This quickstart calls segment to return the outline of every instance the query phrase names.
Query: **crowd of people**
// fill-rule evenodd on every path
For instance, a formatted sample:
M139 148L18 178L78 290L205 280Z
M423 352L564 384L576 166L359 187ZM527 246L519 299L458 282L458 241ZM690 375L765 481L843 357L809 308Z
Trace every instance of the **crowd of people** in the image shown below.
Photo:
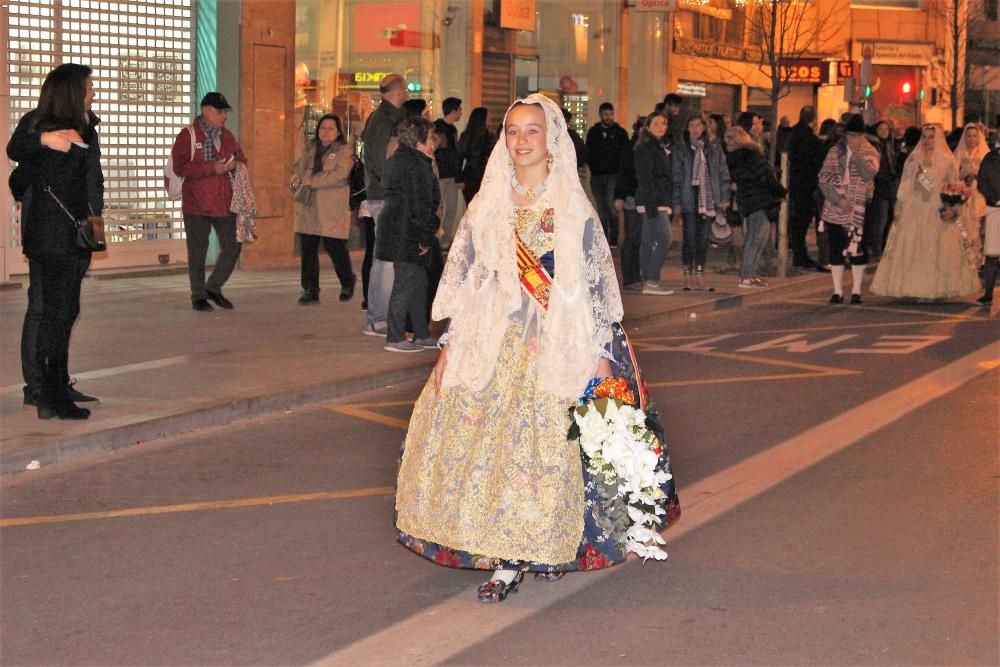
M789 203L788 242L795 267L831 272L831 304L843 303L847 266L852 278L849 303L860 304L867 263L878 262L870 292L931 302L985 290L978 302L989 305L1000 266L1000 205L997 179L998 141L990 151L986 127L974 119L949 134L936 124L902 128L885 119L869 126L856 114L819 122L814 107L804 106L794 127L784 118L775 134L752 110L729 116L684 111L684 99L671 92L628 131L616 122L613 104L601 103L598 120L583 137L573 131L569 111L559 109L578 177L589 172L589 197L603 237L619 251L621 289L657 297L675 293L660 279L673 242L672 221L680 224L684 291L716 289L705 270L711 244L736 246L734 228L743 230L738 288L757 289L767 285L761 258L773 248L775 222L783 199ZM461 98L444 99L440 118L432 122L426 100L409 98L404 77L391 73L380 82L381 103L368 118L358 143L349 140L336 114L320 117L313 136L291 167L297 253L301 254L301 305L319 303L319 248L329 256L339 281L341 302L353 299L357 284L347 245L353 223L359 226L366 250L360 273L365 335L386 337L386 351L417 352L440 347L429 327L432 305L459 230L460 192L468 211L489 178L487 166L497 152L516 158L492 132L486 107L474 108L462 133L455 126L464 114ZM40 418L86 419L90 412L75 403L97 400L73 387L68 371L69 336L79 309L79 285L91 261L91 249L74 237L80 219L102 224L103 184L91 69L68 63L53 70L45 80L37 108L21 118L6 151L19 164L9 184L21 208L23 248L29 260L30 286L22 342L25 405L37 406ZM201 114L176 135L169 170L178 179L188 250L192 308L201 312L235 307L221 292L238 260L242 243L254 238L240 211L253 208L245 154L226 124L231 106L221 93L211 91L201 101ZM220 240L220 253L207 280L205 262L212 228ZM510 176L513 190L527 202L543 197L546 184L524 189ZM788 153L788 190L781 184L777 154ZM805 239L814 226L818 256L812 258Z

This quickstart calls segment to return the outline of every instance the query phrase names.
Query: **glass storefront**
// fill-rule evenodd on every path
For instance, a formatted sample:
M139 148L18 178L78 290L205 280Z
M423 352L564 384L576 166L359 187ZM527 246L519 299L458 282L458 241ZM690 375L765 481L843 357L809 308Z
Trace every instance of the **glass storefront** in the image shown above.
M620 0L538 0L516 4L535 8L535 30L513 30L501 28L504 0L463 1L459 0L390 1L382 0L296 0L296 101L297 137L306 137L321 114L331 110L345 121L345 131L358 137L365 119L378 103L378 83L385 74L396 71L406 78L410 96L428 100L432 115L437 118L442 100L452 95L464 99L466 114L480 104L490 110L490 125L495 129L512 98L540 91L562 104L574 114L574 125L583 132L598 119L598 104L608 100L631 116L647 113L666 91L665 70L668 33L665 15L632 13L624 23ZM619 120L626 125L632 121L619 113ZM482 15L472 15L481 6Z

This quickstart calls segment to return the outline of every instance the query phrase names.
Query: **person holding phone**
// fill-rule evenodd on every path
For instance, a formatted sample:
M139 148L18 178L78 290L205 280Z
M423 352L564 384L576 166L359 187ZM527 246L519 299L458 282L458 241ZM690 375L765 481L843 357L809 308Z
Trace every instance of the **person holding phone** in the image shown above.
M184 128L177 135L172 150L174 172L184 179L182 194L182 209L185 227L192 306L195 311L210 312L214 310L209 301L224 309L232 309L234 304L222 294L222 288L234 270L241 251L236 235L236 215L230 211L233 195L230 173L236 169L238 162L246 162L245 154L234 136L225 126L231 106L220 92L209 92L201 101L201 113L190 126L196 136L192 154L189 128ZM205 268L210 232L214 228L219 239L220 251L213 270L206 282Z
M80 285L90 261L90 251L78 249L73 219L100 215L103 202L103 181L98 160L96 127L97 119L89 110L94 94L91 67L67 62L51 71L43 83L37 107L21 119L7 146L8 158L17 161L27 187L22 194L22 248L29 261L29 303L22 334L22 369L25 377L24 404L36 406L39 419L88 419L91 411L77 406L76 401L96 401L71 387L68 371L69 342L73 325L80 311Z

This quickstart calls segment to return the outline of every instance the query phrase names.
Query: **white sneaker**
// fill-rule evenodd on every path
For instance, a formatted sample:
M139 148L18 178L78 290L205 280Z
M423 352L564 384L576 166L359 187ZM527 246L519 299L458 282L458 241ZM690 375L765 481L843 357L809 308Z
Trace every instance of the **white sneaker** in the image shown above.
M427 348L425 348L419 345L406 340L395 342L387 342L384 348L386 351L407 353L420 352Z
M647 295L658 295L665 296L675 294L674 290L664 288L655 282L644 282L642 286L642 294Z
M385 337L387 334L387 324L384 322L380 322L375 324L369 323L365 324L362 330L363 335L374 336Z

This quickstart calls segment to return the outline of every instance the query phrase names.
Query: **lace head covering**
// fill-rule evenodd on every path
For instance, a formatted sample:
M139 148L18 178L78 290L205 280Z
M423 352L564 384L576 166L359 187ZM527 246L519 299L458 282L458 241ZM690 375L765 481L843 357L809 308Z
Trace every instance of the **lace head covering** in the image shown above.
M517 270L515 237L511 216L515 206L511 197L511 163L506 144L506 120L511 108L519 103L539 105L546 117L546 144L553 157L544 195L554 210L555 271L548 305L537 334L538 381L544 390L571 400L579 397L593 374L604 347L612 340L611 325L622 318L623 310L611 253L595 212L579 181L575 150L559 106L543 95L533 94L512 104L487 164L480 189L460 223L433 305L434 320L450 318L448 364L443 383L446 387L461 384L481 390L491 378L510 316L522 309L522 294Z
M968 175L976 176L983 158L989 153L984 127L978 123L967 123L963 129L962 135L954 154L959 165L962 178ZM966 139L970 129L978 131L978 142L971 148L967 147Z
M957 163L947 144L943 127L940 123L923 124L923 128L931 127L935 129L934 138L929 142L923 135L906 160L897 193L897 198L901 200L907 199L913 194L917 176L922 173L930 179L933 187L938 189L947 183L955 181L958 177L958 170ZM925 147L928 143L932 143L934 147L929 163L925 162Z

